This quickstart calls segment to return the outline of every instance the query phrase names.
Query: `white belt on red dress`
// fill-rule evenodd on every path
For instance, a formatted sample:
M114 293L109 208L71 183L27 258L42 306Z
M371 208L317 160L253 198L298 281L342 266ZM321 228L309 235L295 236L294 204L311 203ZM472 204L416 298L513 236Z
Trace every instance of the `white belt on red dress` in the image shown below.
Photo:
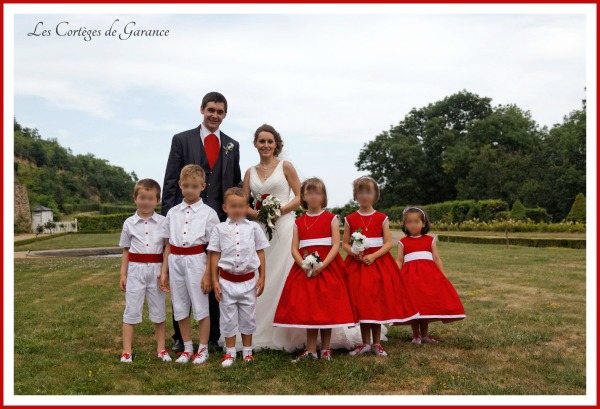
M412 252L405 255L404 258L404 262L407 262L420 259L433 260L432 252L428 251L415 251L417 252Z
M311 246L330 246L332 245L332 241L331 237L328 237L324 238L310 239L304 240L300 240L299 244L299 248L301 248Z
M384 243L383 238L384 237L378 237L374 238L366 238L365 242L363 243L365 244L365 248L382 247Z

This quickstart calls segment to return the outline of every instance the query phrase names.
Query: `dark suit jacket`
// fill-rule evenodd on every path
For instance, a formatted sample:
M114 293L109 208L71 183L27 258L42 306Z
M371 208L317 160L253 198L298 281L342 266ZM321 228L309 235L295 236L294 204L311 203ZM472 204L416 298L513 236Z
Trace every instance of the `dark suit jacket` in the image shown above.
M174 206L182 202L183 196L178 184L181 169L188 164L196 164L202 166L207 173L207 189L202 192L203 200L216 211L222 222L226 219L226 214L222 211L223 193L231 187L242 185L241 172L239 162L240 157L239 150L239 143L221 131L220 136L221 148L218 160L211 172L207 161L203 143L200 134L200 126L193 129L182 132L173 136L163 184L161 215L165 215ZM210 180L217 183L211 184L220 186L220 193L219 197L210 198L206 201ZM223 149L233 143L233 149L228 152Z

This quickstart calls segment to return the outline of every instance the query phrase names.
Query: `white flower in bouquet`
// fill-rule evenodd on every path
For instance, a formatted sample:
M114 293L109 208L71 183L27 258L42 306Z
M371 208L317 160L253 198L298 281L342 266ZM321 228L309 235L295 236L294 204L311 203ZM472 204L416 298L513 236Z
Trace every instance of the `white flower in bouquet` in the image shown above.
M307 276L311 277L314 269L318 267L322 266L323 263L317 251L309 254L306 251L304 257L302 264L302 268L305 269Z
M367 237L366 236L362 234L362 230L360 228L355 231L355 232L351 234L350 245L351 243L351 249L353 253L358 254L362 253L365 249L366 241Z
M271 240L275 229L275 217L281 217L281 203L280 199L270 194L263 194L255 203L255 209L259 212L258 216L258 220L265 224L266 228L265 230L269 240Z

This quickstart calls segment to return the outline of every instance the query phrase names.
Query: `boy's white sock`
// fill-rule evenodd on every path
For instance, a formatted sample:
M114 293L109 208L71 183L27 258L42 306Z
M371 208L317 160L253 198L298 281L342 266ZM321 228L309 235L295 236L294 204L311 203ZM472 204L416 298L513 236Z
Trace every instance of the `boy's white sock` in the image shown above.
M199 344L198 349L198 353L200 353L200 351L204 348L206 348L206 351L204 352L208 353L208 349L206 344Z
M252 355L252 348L251 346L249 347L243 347L243 356L244 358L249 355Z
M188 340L190 341L184 341L184 352L186 352L192 354L193 354L193 344L192 340Z
M226 349L226 353L230 355L235 359L236 355L236 348L234 347L227 347Z

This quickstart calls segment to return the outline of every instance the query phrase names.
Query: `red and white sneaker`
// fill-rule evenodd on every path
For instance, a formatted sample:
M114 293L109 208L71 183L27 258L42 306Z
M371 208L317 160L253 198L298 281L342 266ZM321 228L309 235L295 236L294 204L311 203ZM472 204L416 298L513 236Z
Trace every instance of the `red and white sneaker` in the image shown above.
M221 360L221 365L224 367L229 367L234 364L235 357L227 353L226 352Z
M244 356L243 360L245 364L247 364L251 363L254 359L252 354L251 354Z
M376 356L387 357L388 355L385 350L384 350L380 344L372 344L371 349L372 351Z
M333 350L331 349L326 349L321 355L321 360L325 360L330 361L333 359Z
M308 360L312 357L312 359L317 359L317 355L314 353L308 351L304 351L303 353L297 356L296 357L293 361L292 359L292 363L297 363L302 362Z
M366 353L371 351L371 346L367 344L361 344L351 351L349 353L350 356L354 356Z
M132 355L129 353L123 353L120 357L120 362L123 363L132 363Z
M176 361L178 363L185 363L189 362L192 357L192 353L188 352L183 352Z
M166 350L161 350L163 351L158 352L157 357L164 362L171 362L172 360L170 356Z
M436 344L440 342L438 340L433 338L434 337L427 336L425 337L421 337L421 342L423 343L427 343Z
M201 364L205 362L208 359L209 355L207 347L204 347L196 354L192 356L193 361L193 364Z

